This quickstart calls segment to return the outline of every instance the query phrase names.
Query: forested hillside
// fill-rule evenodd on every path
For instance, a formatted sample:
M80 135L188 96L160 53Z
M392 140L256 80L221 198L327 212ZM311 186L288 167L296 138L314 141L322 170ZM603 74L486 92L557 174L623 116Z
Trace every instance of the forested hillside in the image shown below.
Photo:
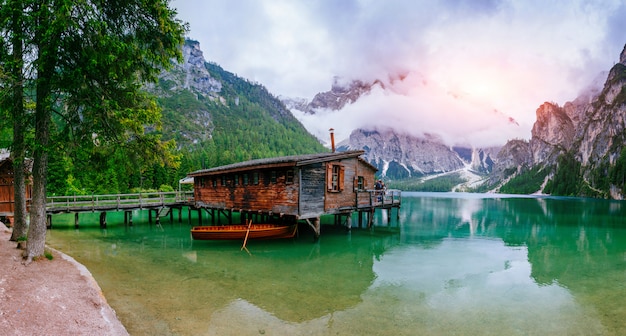
M197 169L206 168L253 159L287 155L313 153L327 151L316 138L309 134L295 117L274 97L262 85L252 83L224 70L216 64L205 63L210 75L222 83L222 88L218 98L186 89L176 91L167 96L163 96L158 100L163 108L163 139L175 139L181 156L180 176ZM196 136L191 138L185 133L189 130L195 130ZM162 90L168 87L172 84L161 81ZM206 116L198 121L197 116Z
M91 141L76 142L62 148L55 148L51 156L48 193L57 195L119 193L155 189L168 190L177 188L179 180L191 171L252 159L286 155L313 153L327 151L315 137L308 133L279 100L267 91L261 84L253 83L226 71L216 64L204 62L197 42L187 41L184 48L185 64L177 64L173 70L162 74L158 84L147 88L147 92L155 96L162 113L161 122L146 126L147 133L160 141L160 160L147 160L141 143L99 143L95 134ZM195 85L189 85L190 81L197 84L210 82L212 86L208 89ZM59 130L58 136L71 137L66 130Z

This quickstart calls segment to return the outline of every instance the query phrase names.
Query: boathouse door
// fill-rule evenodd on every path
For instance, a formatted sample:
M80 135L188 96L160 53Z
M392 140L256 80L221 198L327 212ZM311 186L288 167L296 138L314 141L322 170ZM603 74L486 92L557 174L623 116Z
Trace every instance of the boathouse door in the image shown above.
M316 163L306 166L302 166L299 171L300 188L299 195L299 215L303 218L312 218L321 216L324 212L325 182L325 165L322 163Z

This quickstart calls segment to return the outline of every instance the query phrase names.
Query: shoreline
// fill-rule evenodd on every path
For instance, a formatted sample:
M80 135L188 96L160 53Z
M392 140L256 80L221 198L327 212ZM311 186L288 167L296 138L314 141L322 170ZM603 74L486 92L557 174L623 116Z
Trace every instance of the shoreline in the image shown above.
M28 266L22 265L21 250L16 248L17 243L10 241L11 229L7 228L4 223L0 222L0 267L3 271L0 277L0 329L13 335L130 335L108 303L99 285L87 268L70 256L48 246L53 256L52 260L45 259L34 261Z

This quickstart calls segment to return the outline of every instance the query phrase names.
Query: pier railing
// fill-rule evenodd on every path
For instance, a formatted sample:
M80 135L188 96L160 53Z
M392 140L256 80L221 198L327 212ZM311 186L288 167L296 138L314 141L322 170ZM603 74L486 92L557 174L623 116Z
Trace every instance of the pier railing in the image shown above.
M357 192L357 202L359 208L381 208L396 207L400 206L401 202L401 191L394 189L388 189L386 190L365 190Z
M132 209L153 208L171 205L183 205L193 201L193 191L179 191L177 192L163 192L143 193L121 194L91 195L57 196L47 197L47 201L46 208L48 213L91 211L104 210L115 210Z

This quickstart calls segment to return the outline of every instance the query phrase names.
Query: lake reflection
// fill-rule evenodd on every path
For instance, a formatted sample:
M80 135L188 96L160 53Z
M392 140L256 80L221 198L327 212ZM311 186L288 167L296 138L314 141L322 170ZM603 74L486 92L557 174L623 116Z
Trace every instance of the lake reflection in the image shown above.
M351 232L329 226L323 226L321 240L313 244L312 234L303 226L299 237L293 240L253 241L248 244L251 255L241 251L241 242L191 241L186 219L181 223L164 221L162 226L148 225L145 213L135 213L135 227L124 227L122 214L119 219L109 215L109 230L98 229L97 215L81 217L81 223L94 223L73 231L73 215L54 216L55 228L49 232L49 243L87 266L101 286L109 302L131 334L190 335L448 335L620 335L626 331L626 231L624 227L625 210L621 202L567 198L504 197L499 195L404 193L399 222L393 215L390 225L384 215L378 214L374 230L352 228Z

